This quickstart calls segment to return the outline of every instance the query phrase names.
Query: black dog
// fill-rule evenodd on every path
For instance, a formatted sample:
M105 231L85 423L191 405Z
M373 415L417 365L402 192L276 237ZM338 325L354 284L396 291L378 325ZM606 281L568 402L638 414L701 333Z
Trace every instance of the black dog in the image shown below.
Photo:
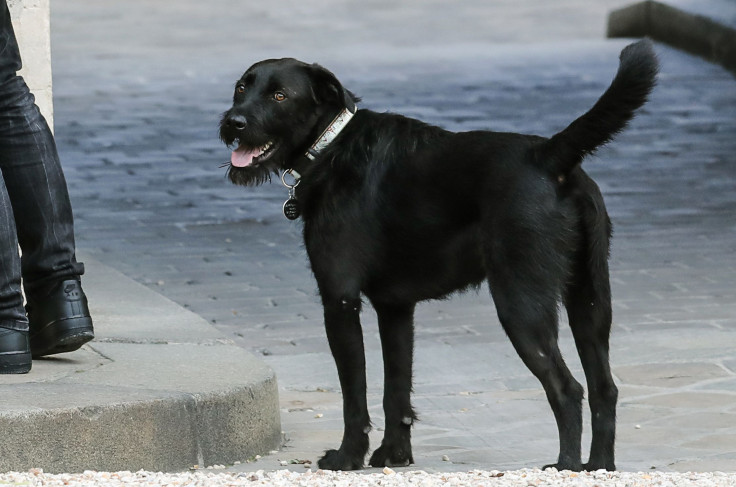
M618 393L609 368L608 343L612 317L608 265L611 226L599 188L580 167L583 159L620 132L647 98L656 81L657 61L648 40L624 48L615 79L593 108L552 138L485 131L454 133L403 116L354 108L359 100L326 69L291 59L267 60L251 66L236 84L233 106L223 116L219 133L226 144L235 146L228 174L232 182L242 185L260 184L281 170L292 170L299 183L286 211L293 219L301 212L305 245L323 304L326 332L342 386L345 430L340 448L325 452L318 467L343 471L363 467L371 424L367 408L364 348L360 320L361 296L365 296L377 310L385 370L384 408L386 420L384 440L369 460L372 466L412 464L410 429L416 417L411 405L414 308L417 302L442 297L488 280L499 318L521 359L542 383L558 424L560 448L557 469L614 469L615 411ZM592 420L592 444L588 463L581 466L582 397L584 392L563 361L558 346L558 302L565 304L587 381Z

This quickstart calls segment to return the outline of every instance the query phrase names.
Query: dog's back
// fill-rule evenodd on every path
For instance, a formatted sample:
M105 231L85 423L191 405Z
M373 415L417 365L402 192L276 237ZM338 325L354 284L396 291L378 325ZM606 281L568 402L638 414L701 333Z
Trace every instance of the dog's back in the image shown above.
M523 250L525 242L543 240L548 255L540 256L547 268L545 287L558 298L564 293L563 285L572 273L579 246L588 246L588 259L607 256L610 224L598 186L580 169L581 160L622 130L652 89L657 69L656 57L648 40L628 46L622 53L620 67L610 87L589 111L552 138L483 131L452 133L400 115L361 110L335 142L322 155L321 162L305 168L301 188L305 203L305 236L331 234L335 226L345 227L344 219L349 215L352 232L339 232L345 240L337 253L349 252L351 257L342 259L361 271L354 276L361 291L377 298L415 300L437 298L481 282L489 276L488 247L498 245L498 238L510 239L508 230L516 228L516 243L501 244ZM521 258L509 265L524 267L530 259ZM339 210L341 217L323 211L327 207Z

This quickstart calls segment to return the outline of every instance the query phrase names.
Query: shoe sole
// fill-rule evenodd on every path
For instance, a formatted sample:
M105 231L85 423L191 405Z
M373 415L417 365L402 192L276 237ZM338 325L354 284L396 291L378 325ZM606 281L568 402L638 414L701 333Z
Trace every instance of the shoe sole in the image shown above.
M0 354L0 374L24 374L30 372L32 365L32 358L30 352L8 352Z
M55 354L71 352L76 350L94 338L92 322L91 317L76 317L52 323L30 338L32 356L36 358Z

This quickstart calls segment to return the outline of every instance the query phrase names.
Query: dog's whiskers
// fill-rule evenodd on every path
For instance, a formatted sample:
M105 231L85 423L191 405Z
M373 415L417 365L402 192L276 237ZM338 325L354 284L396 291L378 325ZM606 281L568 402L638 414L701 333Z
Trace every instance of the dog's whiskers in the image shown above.
M231 163L230 161L226 161L218 166L220 168L228 167Z

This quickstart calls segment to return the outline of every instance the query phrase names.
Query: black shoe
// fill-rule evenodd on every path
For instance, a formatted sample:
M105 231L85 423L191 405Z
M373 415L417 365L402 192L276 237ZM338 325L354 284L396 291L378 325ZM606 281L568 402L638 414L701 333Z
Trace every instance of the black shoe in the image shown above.
M87 299L77 279L68 279L58 283L45 293L38 295L28 295L26 308L30 327L30 345L33 357L39 357L55 354L69 352L79 349L83 344L94 338L93 324L88 307Z
M29 335L27 331L22 331L0 328L0 374L23 374L27 373L31 370L32 360L29 342Z

